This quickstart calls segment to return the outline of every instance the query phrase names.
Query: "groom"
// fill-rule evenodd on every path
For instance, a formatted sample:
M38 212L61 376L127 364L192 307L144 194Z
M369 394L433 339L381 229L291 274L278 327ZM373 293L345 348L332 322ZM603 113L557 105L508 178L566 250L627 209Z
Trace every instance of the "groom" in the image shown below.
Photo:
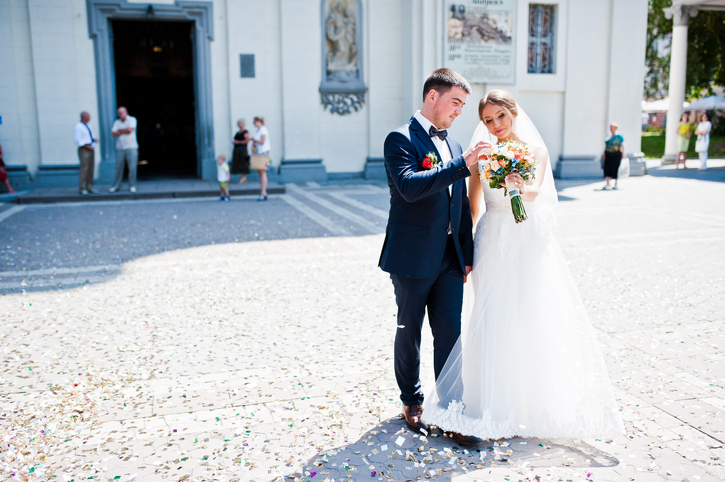
M444 68L433 72L424 83L422 108L407 123L389 134L384 145L385 166L391 195L389 217L379 266L391 276L398 308L394 363L407 427L417 432L427 434L428 426L422 422L423 398L419 374L421 333L426 308L434 340L434 371L437 378L460 334L463 291L463 284L472 268L473 258L472 221L465 180L470 174L468 167L476 164L479 151L489 145L483 142L463 152L459 143L447 136L447 129L461 112L471 88L467 81L455 71ZM478 443L478 439L457 434L451 434L460 443Z

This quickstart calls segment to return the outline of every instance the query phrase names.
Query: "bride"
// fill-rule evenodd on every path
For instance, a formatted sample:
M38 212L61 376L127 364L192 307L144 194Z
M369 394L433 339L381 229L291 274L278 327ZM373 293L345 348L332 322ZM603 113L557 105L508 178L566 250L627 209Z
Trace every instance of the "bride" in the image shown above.
M521 191L528 219L517 225L503 189L492 189L474 172L469 181L469 195L474 223L482 209L481 193L486 209L474 231L474 266L464 298L464 319L468 322L437 380L435 393L428 397L422 419L443 430L486 439L530 437L584 438L613 436L625 432L598 342L562 253L551 231L557 199L547 149L533 124L508 92L493 89L480 101L478 110L481 121L471 143L483 140L499 143L509 140L521 141L534 153L537 164L534 178L526 182L516 173L506 179Z

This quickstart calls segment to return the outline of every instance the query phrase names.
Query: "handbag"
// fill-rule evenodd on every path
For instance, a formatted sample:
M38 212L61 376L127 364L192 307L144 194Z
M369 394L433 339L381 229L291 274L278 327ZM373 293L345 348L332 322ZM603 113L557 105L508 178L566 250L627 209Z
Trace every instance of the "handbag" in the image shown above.
M630 175L630 165L629 158L623 157L620 163L620 165L618 171L618 179L628 178Z
M270 164L270 160L269 156L263 155L252 155L250 158L250 168L253 170L266 170L269 164Z
M704 152L708 150L708 147L709 139L706 139L706 136L699 135L696 142L695 147L695 151L698 152Z

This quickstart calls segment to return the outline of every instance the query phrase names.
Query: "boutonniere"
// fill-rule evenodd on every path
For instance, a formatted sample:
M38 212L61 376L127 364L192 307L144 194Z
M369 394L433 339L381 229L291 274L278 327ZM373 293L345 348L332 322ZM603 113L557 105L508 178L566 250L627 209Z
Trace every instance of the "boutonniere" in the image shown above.
M423 161L422 164L423 169L429 170L436 166L441 164L441 163L434 151L429 151Z

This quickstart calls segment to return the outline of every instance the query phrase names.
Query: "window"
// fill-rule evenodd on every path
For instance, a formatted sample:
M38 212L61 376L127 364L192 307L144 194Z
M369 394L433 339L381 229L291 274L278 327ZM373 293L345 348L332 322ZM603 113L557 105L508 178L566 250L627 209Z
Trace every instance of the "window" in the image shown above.
M529 4L528 52L528 73L547 74L551 74L555 73L555 5Z

